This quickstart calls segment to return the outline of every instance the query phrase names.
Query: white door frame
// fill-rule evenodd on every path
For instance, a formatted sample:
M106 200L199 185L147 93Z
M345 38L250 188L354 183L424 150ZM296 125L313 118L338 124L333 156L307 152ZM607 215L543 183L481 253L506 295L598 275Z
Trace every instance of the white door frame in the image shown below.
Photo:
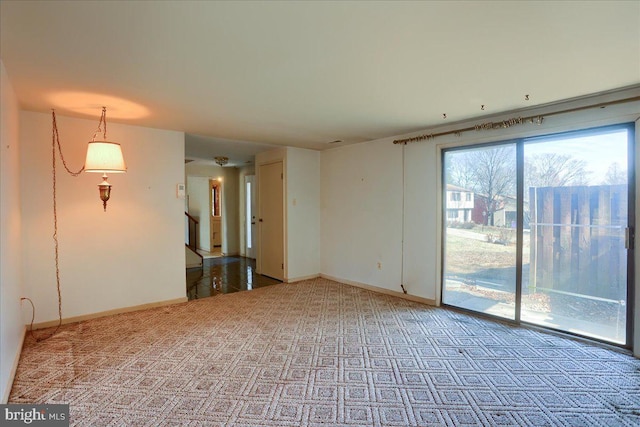
M256 179L255 175L246 175L244 178L244 193L245 197L243 219L244 217L244 230L245 228L244 238L245 256L248 258L256 259L257 234L258 208L257 202ZM247 184L250 184L250 191L247 193Z

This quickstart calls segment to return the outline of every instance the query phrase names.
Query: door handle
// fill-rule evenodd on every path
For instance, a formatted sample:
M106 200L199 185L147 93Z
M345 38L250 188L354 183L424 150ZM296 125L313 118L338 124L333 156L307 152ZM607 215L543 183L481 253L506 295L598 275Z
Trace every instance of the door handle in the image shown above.
M256 223L255 222L251 222L251 225L255 225Z
M625 230L625 248L628 249L634 249L635 237L635 235L633 227L626 227Z

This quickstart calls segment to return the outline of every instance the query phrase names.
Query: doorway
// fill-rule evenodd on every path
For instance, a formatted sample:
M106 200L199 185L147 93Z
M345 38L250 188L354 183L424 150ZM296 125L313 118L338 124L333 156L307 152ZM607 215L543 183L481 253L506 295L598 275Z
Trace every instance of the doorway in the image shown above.
M245 218L244 225L245 231L244 235L245 239L246 258L256 259L256 240L255 238L256 234L257 220L256 216L257 212L256 194L255 187L255 175L248 175L244 177L245 195Z
M222 209L222 183L218 180L210 179L209 182L210 210L209 208L210 216L210 247L212 253L222 252L223 236L222 230L223 226Z
M283 161L259 165L259 203L258 226L259 240L258 259L260 274L284 281L284 212L283 203L284 199L283 178Z
M492 144L443 150L443 247L442 304L523 323L527 323L627 347L631 346L633 248L634 204L633 126L613 126Z

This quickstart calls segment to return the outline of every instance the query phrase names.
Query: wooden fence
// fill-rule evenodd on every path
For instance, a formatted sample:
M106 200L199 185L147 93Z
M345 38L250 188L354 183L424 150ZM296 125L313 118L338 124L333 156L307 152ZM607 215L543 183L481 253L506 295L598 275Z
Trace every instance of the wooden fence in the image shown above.
M597 186L546 187L529 187L530 232L530 254L529 283L524 282L523 291L552 290L614 300L626 300L627 254L625 247L625 230L628 213L628 187L624 185L603 185Z

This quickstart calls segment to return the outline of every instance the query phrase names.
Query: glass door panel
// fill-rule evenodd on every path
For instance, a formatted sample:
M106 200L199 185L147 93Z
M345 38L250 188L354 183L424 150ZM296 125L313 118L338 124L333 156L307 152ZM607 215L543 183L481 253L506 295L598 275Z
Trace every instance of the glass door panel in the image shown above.
M444 151L444 167L445 171L443 201L444 209L443 292L442 299L445 304L509 319L515 319L516 259L516 224L517 216L516 189L516 143Z
M625 229L628 225L629 193L627 175L629 131L625 128L528 140L524 141L524 220L521 319L526 322L625 345L627 333L627 251L625 247Z

